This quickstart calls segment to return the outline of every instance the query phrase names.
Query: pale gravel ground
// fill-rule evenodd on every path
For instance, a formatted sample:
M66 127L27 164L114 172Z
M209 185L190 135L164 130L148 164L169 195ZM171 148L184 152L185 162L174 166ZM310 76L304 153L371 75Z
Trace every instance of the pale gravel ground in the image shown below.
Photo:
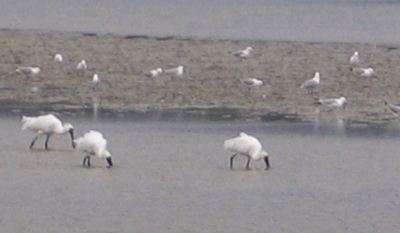
M188 108L193 107L206 108L228 108L241 109L244 117L256 118L271 112L286 114L298 114L308 120L334 121L338 118L344 118L356 121L381 122L393 121L393 116L384 112L383 98L397 104L399 98L400 70L400 51L397 46L332 43L310 43L239 41L214 41L144 38L126 38L109 35L84 36L80 34L30 31L16 31L2 30L0 34L0 100L9 101L42 103L58 101L66 101L70 104L53 108L79 108L91 105L94 99L104 108L118 111L135 109L145 111L155 109ZM359 51L363 65L372 67L377 71L378 79L370 80L354 76L350 70L348 59L355 50ZM317 107L314 103L317 98L337 98L343 95L348 99L349 105L345 113L338 111L330 111L323 107ZM179 65L185 66L185 74L181 77L160 76L152 80L143 75L144 71L157 68L171 68ZM324 85L319 87L313 95L298 87L301 83L312 77L315 71L320 71ZM267 84L250 92L237 80L242 77L260 77L267 81ZM18 65L27 66L38 66L43 70L38 78L25 78L15 72ZM233 56L232 53L251 45L255 50L252 58L242 61ZM86 59L89 68L82 78L76 74L75 68L80 59ZM90 81L94 73L98 73L102 81L100 88L96 91L92 90ZM64 57L64 62L60 64L54 63L53 58L56 53L61 53ZM39 87L36 93L31 92L32 87Z

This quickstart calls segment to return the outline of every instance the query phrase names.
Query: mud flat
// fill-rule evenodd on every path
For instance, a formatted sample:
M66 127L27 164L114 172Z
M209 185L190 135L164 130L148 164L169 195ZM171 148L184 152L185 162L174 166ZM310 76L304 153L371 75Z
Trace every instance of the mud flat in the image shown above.
M348 122L364 124L385 124L397 121L394 116L384 111L383 99L393 103L399 102L400 67L400 51L397 45L381 45L338 43L305 43L262 41L232 41L200 40L168 37L164 38L152 38L137 36L106 35L10 30L0 30L0 101L3 111L20 112L59 111L82 112L91 112L95 106L96 111L122 114L133 113L156 116L168 115L199 116L215 119L240 119L300 121L321 121L326 122L344 119ZM351 71L348 60L354 51L359 51L361 59L361 66L374 68L378 76L374 79L367 79L355 76ZM317 98L337 98L344 95L350 103L345 111L329 109L315 105ZM142 72L160 67L164 69L175 67L182 64L185 68L184 76L178 77L164 75L154 78L147 78ZM300 88L300 84L311 78L316 71L321 72L322 84L311 94ZM36 77L25 77L14 70L19 66L39 66L42 72ZM249 90L238 79L259 77L264 80L265 85ZM249 46L254 47L254 55L249 59L241 60L233 56L234 52ZM88 68L83 76L76 73L76 64L83 59L87 61ZM97 89L92 88L91 78L96 72L102 81ZM52 59L57 52L64 56L63 63L57 63Z

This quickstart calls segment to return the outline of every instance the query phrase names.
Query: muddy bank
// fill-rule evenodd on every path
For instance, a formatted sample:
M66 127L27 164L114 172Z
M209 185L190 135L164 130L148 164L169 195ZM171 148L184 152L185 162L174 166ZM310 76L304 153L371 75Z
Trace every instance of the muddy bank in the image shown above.
M394 120L393 115L384 112L383 100L396 103L399 98L400 51L396 45L380 45L333 43L306 43L255 41L219 41L164 38L147 38L143 37L28 31L2 30L0 34L0 100L4 110L19 112L31 112L43 110L40 106L57 111L90 111L94 106L102 112L136 112L156 114L169 111L181 114L196 115L214 114L219 119L230 119L245 118L267 120L288 120L335 121L339 118L352 122L384 124ZM357 77L350 70L348 59L355 50L359 51L363 66L372 67L376 70L377 79L368 79ZM342 94L350 102L345 112L320 107L315 104L317 98L339 98ZM154 78L147 78L142 72L160 67L165 69L175 67L179 65L185 66L184 76L174 77L166 75ZM312 95L299 88L301 83L311 78L316 71L321 72L323 85L319 86ZM39 66L42 72L36 77L25 77L14 70L19 66ZM250 91L240 83L239 78L262 78L266 84ZM240 60L231 54L248 46L254 47L254 54L250 59ZM78 62L84 58L89 67L83 75L79 75L75 69ZM94 89L91 82L92 77L96 72L102 80L98 89ZM53 62L53 56L60 52L65 60L61 63Z

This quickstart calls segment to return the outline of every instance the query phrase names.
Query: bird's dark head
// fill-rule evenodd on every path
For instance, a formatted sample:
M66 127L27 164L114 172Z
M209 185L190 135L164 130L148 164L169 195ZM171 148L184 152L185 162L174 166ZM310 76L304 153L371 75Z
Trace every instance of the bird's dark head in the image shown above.
M76 143L74 141L74 129L72 128L71 127L68 131L70 135L71 139L72 147L75 148L76 147Z
M262 151L261 154L263 156L266 166L265 170L268 170L270 168L269 157L268 153L266 151Z
M109 168L113 166L113 164L111 154L109 151L105 150L103 153L103 155L109 166L107 167Z

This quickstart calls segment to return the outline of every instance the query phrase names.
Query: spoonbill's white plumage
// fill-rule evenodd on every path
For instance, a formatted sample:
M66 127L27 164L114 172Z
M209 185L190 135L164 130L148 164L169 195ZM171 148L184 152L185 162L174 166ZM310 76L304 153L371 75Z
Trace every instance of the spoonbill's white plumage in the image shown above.
M240 50L234 53L234 56L238 57L242 59L244 58L245 59L250 57L251 55L252 50L253 52L253 48L251 47L247 47L246 49L242 50Z
M224 143L224 149L235 153L230 157L230 168L233 169L233 162L234 158L238 155L242 155L248 157L246 165L246 169L250 169L249 167L251 159L258 160L263 158L266 164L266 171L270 166L268 157L268 153L262 149L262 146L258 139L243 132L238 135L240 136L230 139L226 140Z
M163 70L161 68L157 68L157 69L144 72L145 76L146 76L151 78L159 76L161 73L162 75ZM182 72L183 74L183 71Z
M395 115L396 115L397 117L400 112L400 105L388 103L387 101L384 101L385 107L391 112Z
M367 78L375 76L375 70L374 72L373 68L369 67L370 68L353 68L352 71L357 75L361 77L363 77Z
M23 67L21 66L16 69L17 72L27 76L34 76L40 73L41 71L42 70L38 67Z
M56 54L54 57L54 61L58 62L62 62L63 60L63 58L61 54Z
M346 104L347 106L347 101L345 97L341 97L337 99L333 98L329 99L319 99L318 102L319 104L332 108L345 108Z
M76 149L80 150L88 154L85 156L83 162L83 166L88 165L86 166L90 166L90 156L97 156L102 159L105 159L110 167L113 166L111 155L111 154L107 149L107 142L104 138L102 134L98 131L90 130L90 131L86 133L81 137L77 139L74 140L74 144L76 147Z
M87 68L87 65L85 60L81 60L77 65L76 69L78 73L78 74L83 75L85 72Z
M176 76L182 76L182 75L184 71L184 67L181 65L175 68L164 70L165 75L166 74L170 74Z
M45 143L45 149L48 149L48 143L49 139L52 134L62 134L69 133L71 138L72 143L74 139L73 130L73 126L67 123L63 124L58 118L51 114L46 114L48 115L44 115L33 117L23 116L21 121L22 125L21 130L30 129L36 133L35 137L31 143L29 148L32 148L35 142L39 136L43 135L47 135Z
M313 90L315 88L320 84L320 73L318 72L316 72L313 78L308 80L301 85L300 88L303 88L307 90L307 92L309 92Z
M359 54L356 50L353 55L350 57L349 62L351 65L356 65L360 62L359 55Z

